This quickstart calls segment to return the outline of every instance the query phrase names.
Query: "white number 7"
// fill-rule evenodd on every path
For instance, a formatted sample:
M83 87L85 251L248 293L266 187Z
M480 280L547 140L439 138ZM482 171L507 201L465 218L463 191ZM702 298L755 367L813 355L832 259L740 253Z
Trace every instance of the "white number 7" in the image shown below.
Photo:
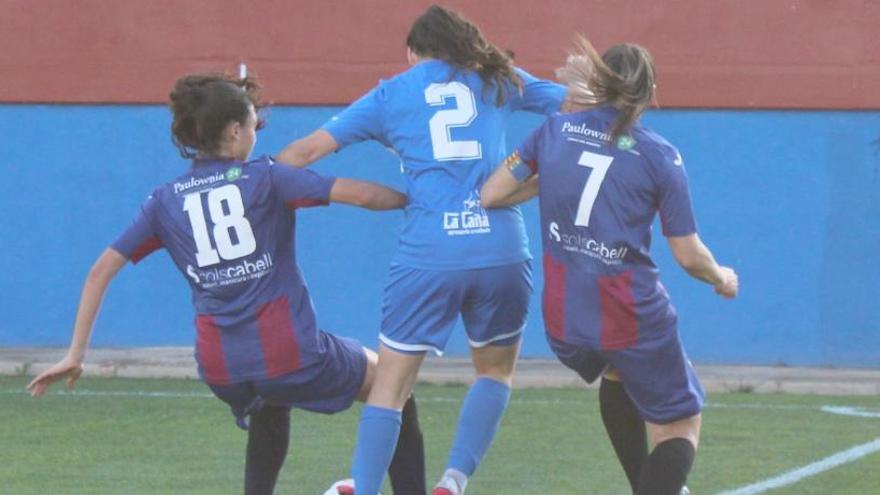
M591 168L591 171L583 191L580 199L575 222L575 226L581 226L588 227L592 210L602 183L614 158L586 151L584 151L579 158L578 165Z

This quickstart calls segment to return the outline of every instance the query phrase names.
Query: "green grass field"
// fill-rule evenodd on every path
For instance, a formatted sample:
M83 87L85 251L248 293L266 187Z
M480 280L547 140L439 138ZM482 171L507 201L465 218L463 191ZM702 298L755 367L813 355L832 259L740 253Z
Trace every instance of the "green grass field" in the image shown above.
M182 380L83 379L76 394L59 393L61 386L43 398L33 399L24 394L25 377L0 377L0 494L232 494L241 492L245 435L235 427L226 407L199 382ZM832 414L819 410L822 405L853 406L880 413L879 398L732 394L713 394L705 411L701 450L688 484L695 495L719 493L770 478L880 437L880 417L857 417ZM468 495L503 493L542 494L628 494L626 482L603 431L598 414L596 392L576 389L517 389L497 440L469 486ZM331 482L347 474L355 433L359 407L333 417L294 412L290 452L276 494L320 494ZM419 385L417 393L428 453L429 483L441 472L465 388ZM880 451L865 456L767 494L880 494Z

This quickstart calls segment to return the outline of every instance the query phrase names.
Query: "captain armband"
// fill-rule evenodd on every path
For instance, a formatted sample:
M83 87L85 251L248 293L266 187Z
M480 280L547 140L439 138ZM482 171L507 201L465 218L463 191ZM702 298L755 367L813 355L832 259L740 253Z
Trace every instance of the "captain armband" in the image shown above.
M534 173L531 167L526 163L522 159L519 152L515 151L504 160L503 164L511 173L518 182L522 183L529 179Z

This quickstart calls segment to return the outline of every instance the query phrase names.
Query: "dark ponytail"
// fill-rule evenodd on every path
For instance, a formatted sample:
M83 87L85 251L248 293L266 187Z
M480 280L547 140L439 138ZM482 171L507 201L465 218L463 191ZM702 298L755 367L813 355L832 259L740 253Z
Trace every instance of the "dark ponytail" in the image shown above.
M260 86L254 77L238 78L224 74L193 74L179 78L169 96L169 106L173 114L173 121L171 125L172 140L184 158L193 158L200 155L210 156L216 152L220 144L223 131L231 121L245 124L252 105L256 111L263 107L259 97ZM264 123L263 118L258 118L257 129L263 128Z
M655 75L653 59L648 51L642 46L627 43L614 45L600 57L587 38L578 37L575 50L569 57L565 66L557 71L558 79L568 86L567 97L569 102L577 105L590 107L611 104L621 112L609 131L612 144L633 125L654 99Z
M484 84L484 90L492 86L496 88L495 103L498 107L506 101L510 84L518 91L522 90L522 80L514 70L512 60L507 52L488 42L478 28L459 13L441 6L432 5L414 23L407 37L406 44L416 55L442 60L459 69L473 70L478 73Z

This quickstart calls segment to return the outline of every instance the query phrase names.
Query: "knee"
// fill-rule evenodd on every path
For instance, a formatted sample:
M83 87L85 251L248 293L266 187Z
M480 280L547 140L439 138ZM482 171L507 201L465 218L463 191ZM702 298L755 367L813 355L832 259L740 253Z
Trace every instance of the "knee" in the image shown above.
M667 424L661 425L649 423L650 434L652 442L654 446L674 438L682 438L688 440L693 446L695 451L698 447L699 443L701 420L701 414L696 415Z
M478 378L488 378L505 384L511 386L515 366L515 362L500 362L498 363L475 363L475 372Z
M489 346L481 348L471 348L472 358L477 378L489 378L506 384L510 387L515 368L519 349L519 341L514 344L509 346Z

